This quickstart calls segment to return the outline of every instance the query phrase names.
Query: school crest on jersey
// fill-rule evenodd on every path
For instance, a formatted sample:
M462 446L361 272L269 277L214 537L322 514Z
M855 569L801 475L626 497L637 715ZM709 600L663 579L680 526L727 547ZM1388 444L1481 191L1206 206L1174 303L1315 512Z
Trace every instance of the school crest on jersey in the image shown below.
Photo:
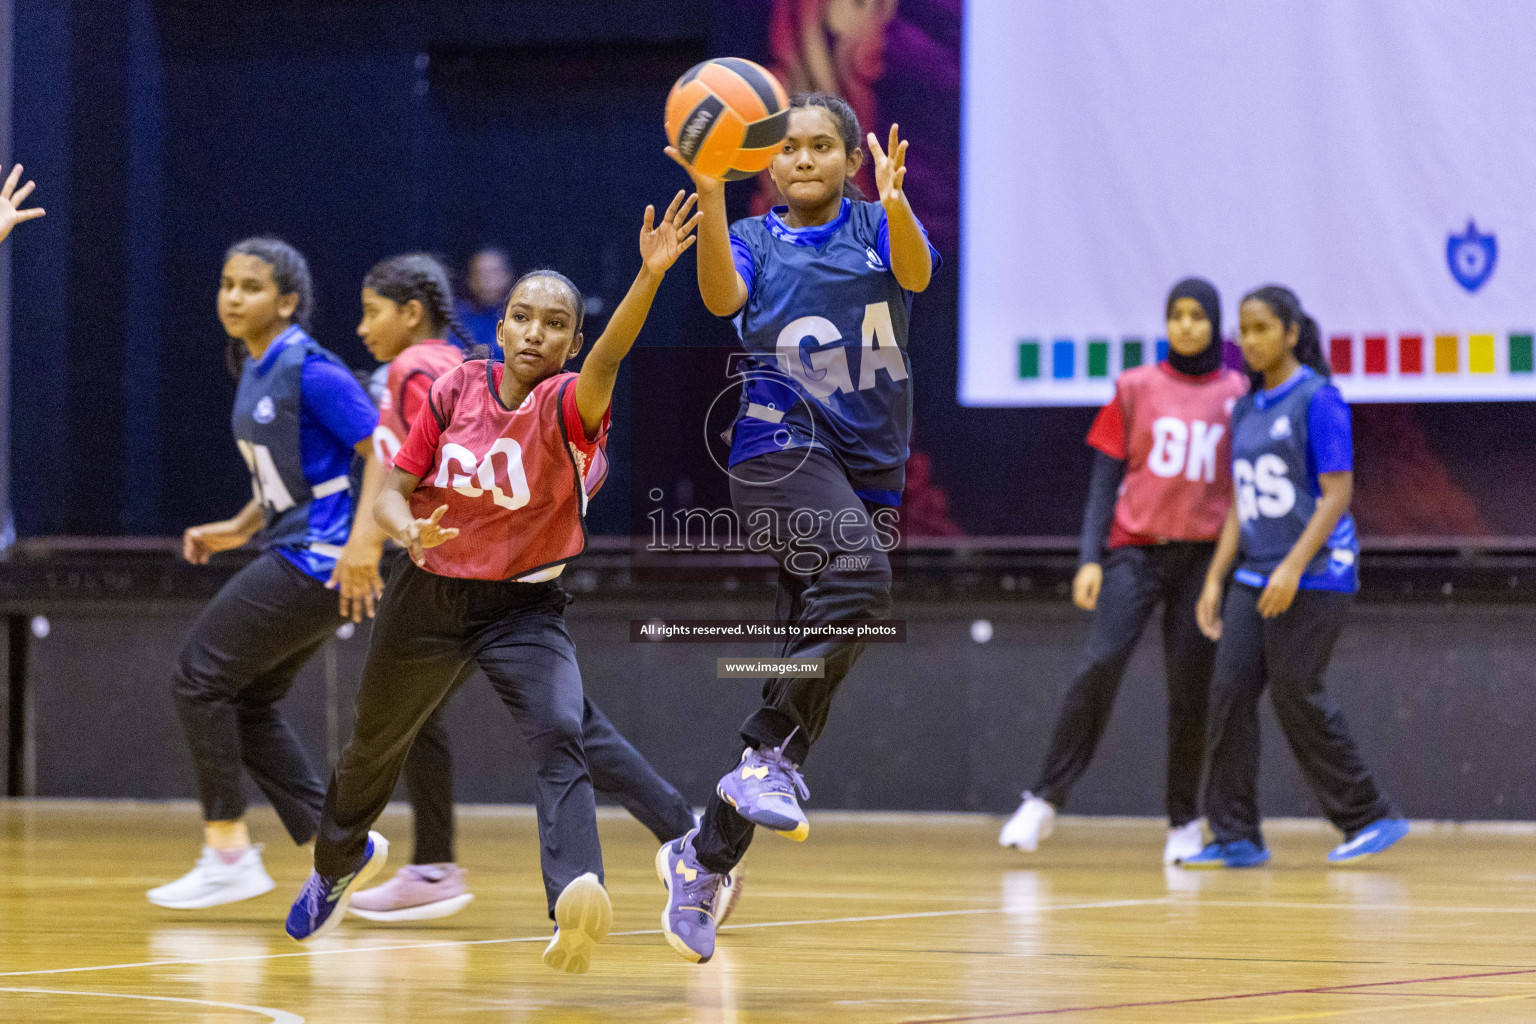
M256 404L252 413L252 418L258 423L263 425L272 423L276 415L275 405L271 396L263 396Z

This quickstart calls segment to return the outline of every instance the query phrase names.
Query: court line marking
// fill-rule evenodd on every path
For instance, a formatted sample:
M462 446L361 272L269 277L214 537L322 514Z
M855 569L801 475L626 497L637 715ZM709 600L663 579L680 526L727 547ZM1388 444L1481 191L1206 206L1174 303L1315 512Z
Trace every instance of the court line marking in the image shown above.
M272 1024L305 1024L305 1018L284 1010L272 1008L206 1000L175 997L114 993L26 988L0 988L0 993L12 993L42 995L124 999L185 1004L243 1011L261 1014L269 1018Z
M1172 905L1184 907L1204 907L1208 906L1241 908L1346 910L1482 914L1536 914L1536 907L1466 907L1439 905L1412 905L1356 903L1297 903L1274 901L1193 900L1183 896L1172 899Z
M1362 994L1350 990L1443 982L1450 982L1536 974L1536 968L1522 969L1329 986L1301 988L1147 1001L1054 1008L973 1015L951 1016L908 1021L903 1024L963 1024L969 1022L1004 1020L1067 1014L1164 1007L1266 998L1290 995ZM1347 1011L1331 1011L1313 1016L1339 1015L1352 1012L1378 1012L1383 1009L1424 1008L1434 1005L1421 1003L1392 1007L1378 1007L1368 1010L1357 1007ZM1533 998L1532 992L1514 996L1474 997L1458 1001L1458 1004L1482 1001ZM1250 1018L1231 1021L1224 1024L1257 1024L1261 1021L1276 1021L1308 1018L1296 1017Z
M542 935L473 940L444 940L435 942L338 948L211 958L181 958L108 965L25 971L0 972L0 978L65 974L149 967L263 960L419 949L535 942L548 942L548 935ZM1005 907L990 907L801 920L759 922L723 926L720 931L739 931L771 928L852 923L861 923L1006 913ZM1168 898L1104 901L1051 905L1031 909L1042 912L1158 905L1168 903ZM659 928L610 933L609 938L662 934Z
M1244 1018L1228 1020L1216 1024L1275 1024L1279 1022L1322 1019L1330 1017L1409 1010L1417 1012L1425 1009L1506 1001L1525 1000L1536 998L1536 993L1525 993L1516 995L1459 998L1437 1003L1409 1003L1363 1008L1357 1006L1343 1009L1257 1018Z

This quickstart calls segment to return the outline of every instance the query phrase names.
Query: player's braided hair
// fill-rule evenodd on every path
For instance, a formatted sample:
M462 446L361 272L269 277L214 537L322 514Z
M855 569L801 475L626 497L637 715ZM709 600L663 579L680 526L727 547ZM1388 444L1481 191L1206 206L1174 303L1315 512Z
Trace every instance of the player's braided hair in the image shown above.
M374 291L381 296L402 305L412 300L421 301L433 333L457 339L458 344L472 357L484 356L455 313L449 276L443 264L431 254L417 252L394 256L375 264L364 278L363 287Z
M790 99L790 109L816 107L825 110L833 122L849 157L862 149L863 133L857 114L849 103L841 97L825 93L798 93ZM866 199L863 191L850 175L849 176L844 179L843 196L858 201Z
M1243 297L1242 302L1253 300L1262 301L1280 321L1287 331L1293 325L1298 325L1298 338L1295 348L1295 355L1298 360L1325 378L1331 377L1331 368L1322 351L1319 327L1315 319L1305 312L1298 297L1287 287L1276 285L1266 285L1250 291ZM1263 387L1262 377L1250 373L1255 391Z
M298 299L291 320L307 332L313 308L313 282L305 257L290 244L278 238L257 236L244 239L231 246L223 257L226 264L235 255L249 255L270 265L273 280L280 295L297 295ZM239 379L248 352L243 341L230 336L226 349L226 364L232 376Z

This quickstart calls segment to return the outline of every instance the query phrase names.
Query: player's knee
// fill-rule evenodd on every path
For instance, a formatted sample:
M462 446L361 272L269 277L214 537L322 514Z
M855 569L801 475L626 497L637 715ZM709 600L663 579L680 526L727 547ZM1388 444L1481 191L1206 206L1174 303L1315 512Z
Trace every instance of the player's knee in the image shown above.
M537 761L542 764L561 759L583 755L581 714L577 711L569 714L559 713L551 716L542 722L538 731L529 737L530 750Z
M214 702L227 700L234 688L217 673L204 664L195 651L184 651L178 658L172 676L172 692L176 701L182 705Z

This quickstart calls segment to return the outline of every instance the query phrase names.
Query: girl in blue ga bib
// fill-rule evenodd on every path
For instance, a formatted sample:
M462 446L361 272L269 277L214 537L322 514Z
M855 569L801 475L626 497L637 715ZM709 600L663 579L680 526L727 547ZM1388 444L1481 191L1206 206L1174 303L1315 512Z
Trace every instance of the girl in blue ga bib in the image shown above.
M1289 289L1270 285L1247 294L1240 305L1240 344L1253 380L1252 391L1237 402L1231 417L1234 500L1197 605L1198 626L1218 643L1208 716L1208 763L1204 805L1215 840L1181 865L1194 868L1255 867L1268 862L1257 803L1260 698L1267 685L1282 730L1324 812L1346 839L1327 857L1332 864L1355 861L1385 850L1407 833L1408 826L1359 753L1338 706L1323 685L1323 677L1358 585L1358 543L1349 509L1353 484L1353 456L1349 409L1330 381L1317 325ZM1235 561L1237 567L1222 607L1223 589Z
M716 898L720 882L743 857L757 824L800 841L810 830L797 798L809 795L798 769L825 724L832 698L864 647L864 640L815 632L814 627L884 618L890 607L890 561L909 445L911 398L907 338L910 297L926 288L939 259L903 193L906 145L892 124L886 150L870 135L879 202L866 202L852 180L863 161L860 125L846 101L813 93L794 97L787 112L787 133L768 170L786 204L727 228L723 183L691 173L700 199L698 273L701 296L712 313L733 319L749 358L728 466L733 506L743 526L780 565L779 619L801 631L779 652L785 658L822 659L822 678L782 677L766 681L760 706L741 727L740 762L722 777L698 829L661 849L657 863L670 892L663 924L669 944L687 960L706 962L714 950Z

